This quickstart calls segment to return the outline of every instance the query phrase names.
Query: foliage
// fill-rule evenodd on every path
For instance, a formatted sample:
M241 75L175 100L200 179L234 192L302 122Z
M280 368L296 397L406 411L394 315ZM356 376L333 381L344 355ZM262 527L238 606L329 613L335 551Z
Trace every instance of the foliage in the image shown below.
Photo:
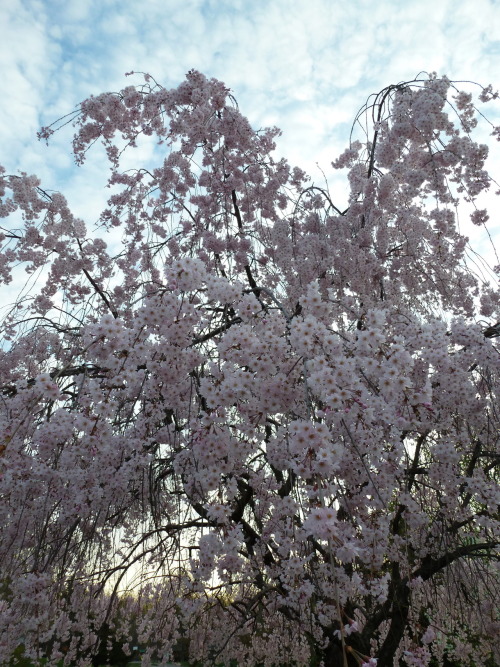
M2 600L0 662L6 663L22 639L29 658L83 665L99 654L108 635L128 653L135 638L147 649L144 659L169 660L175 647L189 647L190 659L201 664L313 664L444 665L455 659L485 664L498 635L498 488L499 292L465 263L468 244L457 228L458 204L469 207L474 224L484 225L488 215L478 202L493 182L484 167L488 149L473 139L478 114L471 95L436 75L389 87L369 100L355 121L367 129L333 164L348 169L349 199L345 211L335 206L327 189L312 185L303 171L273 157L278 129L254 131L223 84L192 70L178 88L167 91L146 74L144 84L86 99L71 116L40 132L43 139L70 120L76 129L72 150L80 165L92 145L101 139L111 165L109 204L94 232L72 214L62 194L43 191L36 176L0 174L1 215L11 217L2 234L0 277L8 285L15 265L22 264L35 283L4 316L0 367L1 517L0 578L10 584ZM121 162L150 137L158 141L151 160L161 155L158 165L123 171ZM480 90L481 104L497 97L490 87Z

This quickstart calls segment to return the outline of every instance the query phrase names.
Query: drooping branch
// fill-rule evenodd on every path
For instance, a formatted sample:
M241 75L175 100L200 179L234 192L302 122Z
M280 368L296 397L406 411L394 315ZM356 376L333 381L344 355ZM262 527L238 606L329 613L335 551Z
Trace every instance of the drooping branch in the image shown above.
M449 566L456 561L463 558L473 558L496 557L500 558L500 554L491 553L500 546L500 540L493 540L490 542L475 543L463 545L439 557L434 557L430 555L423 558L421 564L412 574L412 578L420 577L425 581L429 579L437 573Z

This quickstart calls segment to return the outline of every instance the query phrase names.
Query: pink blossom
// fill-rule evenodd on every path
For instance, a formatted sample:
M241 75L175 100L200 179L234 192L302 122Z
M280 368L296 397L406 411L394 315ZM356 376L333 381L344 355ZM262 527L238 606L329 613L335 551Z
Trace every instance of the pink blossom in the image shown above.
M388 87L370 99L357 117L347 149L332 165L347 170L345 202L338 206L332 193L275 153L281 132L276 128L252 129L225 84L191 69L178 87L168 89L143 72L120 91L88 97L70 118L74 125L73 156L82 165L93 143L102 142L111 170L106 182L112 190L96 231L74 216L65 197L26 172L10 175L0 167L0 216L7 218L0 234L0 281L6 285L0 351L0 664L10 664L22 641L27 661L88 665L102 652L142 645L144 664L171 662L180 647L189 647L189 662L250 665L327 663L344 651L359 665L394 664L423 667L442 657L478 665L495 660L499 483L498 478L500 362L499 352L500 292L479 264L468 262L476 248L459 230L462 204L476 225L490 225L482 195L491 187L487 145L479 142L477 101L496 101L491 85L475 90L434 74ZM158 144L145 167L130 169L146 135ZM26 287L12 304L18 269L28 272ZM62 119L39 133L45 141L68 120Z

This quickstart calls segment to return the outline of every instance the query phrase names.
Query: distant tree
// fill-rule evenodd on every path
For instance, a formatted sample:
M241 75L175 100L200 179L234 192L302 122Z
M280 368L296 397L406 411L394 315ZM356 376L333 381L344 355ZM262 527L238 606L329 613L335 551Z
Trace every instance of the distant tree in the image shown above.
M102 649L102 635L128 645L134 632L149 658L166 659L185 646L199 663L363 665L479 665L498 660L499 538L499 291L464 262L470 247L458 229L458 212L470 207L472 222L482 226L488 217L476 199L493 183L484 166L488 148L472 139L478 113L471 94L436 75L391 86L369 99L354 123L366 131L333 164L347 169L350 192L346 209L335 205L326 187L313 186L303 171L273 157L278 129L253 130L224 84L191 70L180 87L167 91L146 74L144 84L86 99L72 115L39 133L45 139L68 121L77 127L72 149L79 165L94 142L102 141L111 165L109 204L94 232L72 214L63 195L43 190L36 176L1 174L1 215L12 217L2 232L1 280L8 285L14 266L25 266L31 283L3 317L0 359L0 522L0 580L10 582L0 618L0 661L4 665L22 640L28 656L84 666ZM158 165L122 171L122 160L146 136L157 138ZM482 103L497 97L490 87L479 89Z

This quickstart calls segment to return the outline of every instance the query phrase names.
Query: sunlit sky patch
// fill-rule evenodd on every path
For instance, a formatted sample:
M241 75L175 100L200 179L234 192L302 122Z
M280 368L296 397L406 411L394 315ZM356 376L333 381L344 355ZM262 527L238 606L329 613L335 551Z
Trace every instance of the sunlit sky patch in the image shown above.
M500 41L494 26L500 26L500 3L496 0L380 0L140 0L4 0L0 4L0 64L4 86L0 111L0 161L11 174L20 169L40 175L45 188L62 190L75 213L91 224L97 217L109 192L104 189L107 172L102 155L98 151L86 166L77 170L70 155L71 127L56 134L48 148L36 140L36 131L74 108L77 103L90 95L121 88L141 80L123 76L128 70L150 72L165 88L177 86L191 67L227 83L254 128L277 124L283 131L277 151L310 173L316 182L323 182L322 169L341 209L349 194L343 180L333 175L330 163L347 144L352 119L368 96L389 84L411 79L423 70L500 87ZM491 170L500 176L500 154L497 144ZM500 223L492 217L489 231L495 236L500 232Z

